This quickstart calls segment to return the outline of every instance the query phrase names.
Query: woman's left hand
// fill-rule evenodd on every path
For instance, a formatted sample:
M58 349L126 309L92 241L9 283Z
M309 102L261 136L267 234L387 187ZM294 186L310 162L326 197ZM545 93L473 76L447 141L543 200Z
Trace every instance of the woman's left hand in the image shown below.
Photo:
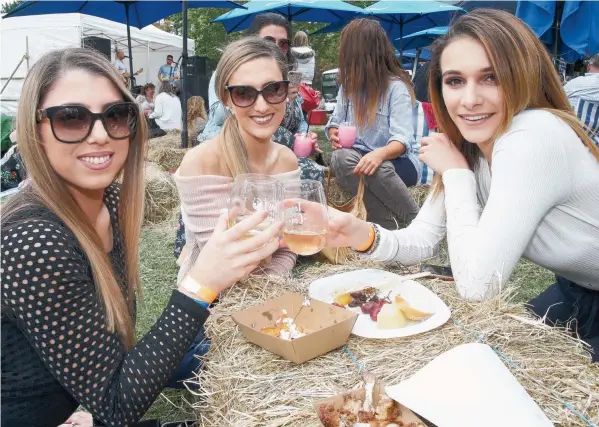
M442 175L446 171L450 169L469 169L468 163L463 155L444 133L432 133L422 139L418 158L437 173Z
M318 145L318 135L314 132L310 132L309 131L308 136L313 147L313 152L316 153L322 153Z

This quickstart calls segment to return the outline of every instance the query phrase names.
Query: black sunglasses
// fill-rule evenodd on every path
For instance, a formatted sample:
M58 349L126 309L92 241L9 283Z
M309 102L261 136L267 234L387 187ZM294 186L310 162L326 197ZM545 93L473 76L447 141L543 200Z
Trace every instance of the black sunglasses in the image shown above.
M56 106L38 110L37 115L37 123L41 122L45 117L49 119L54 137L59 141L65 143L78 143L84 141L91 133L96 120L100 120L110 138L118 140L127 138L135 134L139 112L137 104L129 102L119 102L109 106L101 113L93 113L83 106L75 105L66 105Z
M288 39L279 39L277 43L277 41L274 37L268 36L264 36L263 39L276 44L283 50L288 50L291 45L291 41Z
M287 99L289 83L288 79L269 83L260 90L248 85L226 86L226 88L229 92L233 104L241 108L246 108L252 106L256 101L260 93L268 104L279 104Z

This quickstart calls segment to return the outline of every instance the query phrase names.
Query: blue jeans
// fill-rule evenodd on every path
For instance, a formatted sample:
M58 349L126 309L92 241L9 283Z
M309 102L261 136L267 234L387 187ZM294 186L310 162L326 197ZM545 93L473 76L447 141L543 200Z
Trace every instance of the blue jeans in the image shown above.
M409 222L418 214L419 208L408 189L408 187L416 185L418 178L418 173L413 163L406 157L401 157L388 161L384 161L372 176L364 176L365 185L364 202L367 212L368 221L378 224L387 229L397 229L399 219ZM338 149L333 152L331 163L331 168L338 185L353 197L357 193L360 177L353 173L356 166L367 152L355 149Z
M532 311L551 325L565 325L570 322L570 326L580 337L584 341L590 345L593 352L592 357L592 362L599 362L599 292L580 286L573 282L560 276L556 276L556 282L538 296L529 302Z
M211 340L205 336L205 330L203 325L190 345L187 352L174 372L167 386L168 388L182 389L186 388L184 381L195 378L198 371L203 365L202 360L198 358L203 356L208 352L211 342ZM197 389L200 387L196 384L188 383L187 386L192 389Z

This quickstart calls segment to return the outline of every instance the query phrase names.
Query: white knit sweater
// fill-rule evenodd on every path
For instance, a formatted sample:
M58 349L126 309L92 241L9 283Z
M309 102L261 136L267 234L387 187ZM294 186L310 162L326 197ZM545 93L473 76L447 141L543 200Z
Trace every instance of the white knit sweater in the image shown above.
M496 141L493 148L491 171L485 159L475 173L465 169L451 169L443 174L444 192L437 198L429 197L413 222L405 229L394 231L380 229L381 239L372 257L384 261L398 261L404 264L414 264L434 256L440 242L447 232L450 259L457 287L463 297L473 300L481 300L497 295L508 280L520 258L525 258L584 287L599 290L599 164L570 127L551 113L543 110L528 110L517 115L507 132Z

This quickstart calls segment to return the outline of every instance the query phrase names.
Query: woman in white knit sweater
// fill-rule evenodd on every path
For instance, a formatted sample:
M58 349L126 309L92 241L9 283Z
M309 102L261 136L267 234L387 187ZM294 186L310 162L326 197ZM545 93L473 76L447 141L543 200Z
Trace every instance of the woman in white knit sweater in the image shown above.
M523 257L555 273L558 281L530 302L532 310L550 324L569 324L594 350L593 361L599 361L599 151L573 113L548 54L538 39L522 21L503 11L479 9L460 18L436 47L431 63L430 88L436 117L443 132L424 139L419 158L436 172L433 190L413 222L404 230L390 231L331 209L329 241L332 245L352 247L378 260L415 264L434 256L442 239L447 235L450 259L458 292L466 299L483 300L498 295L507 282L519 259Z

